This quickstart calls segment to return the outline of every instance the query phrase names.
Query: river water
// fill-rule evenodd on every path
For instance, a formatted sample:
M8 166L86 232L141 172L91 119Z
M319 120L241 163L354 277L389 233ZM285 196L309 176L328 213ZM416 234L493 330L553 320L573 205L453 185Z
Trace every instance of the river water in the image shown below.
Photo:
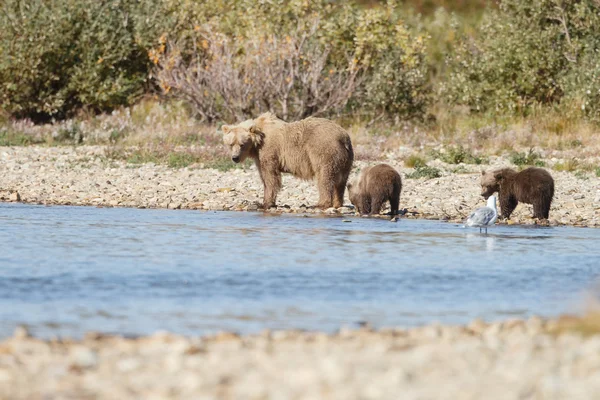
M276 215L258 213L186 211L0 204L0 337L11 335L17 325L27 325L32 333L41 337L64 336L79 337L88 330L137 336L163 330L195 336L225 330L249 333L269 329L305 329L331 332L343 326L354 327L366 321L375 327L420 325L435 322L458 324L480 317L488 321L534 315L551 316L580 310L587 294L600 273L600 229L553 227L495 226L487 236L458 224L434 221L402 219L395 223L380 219Z

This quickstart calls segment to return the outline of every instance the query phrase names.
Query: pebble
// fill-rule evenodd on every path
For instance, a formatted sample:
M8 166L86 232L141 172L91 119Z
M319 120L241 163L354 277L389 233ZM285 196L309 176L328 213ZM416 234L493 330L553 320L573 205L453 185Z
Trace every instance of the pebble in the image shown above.
M71 350L70 360L71 358L71 365L76 367L83 368L90 368L96 366L98 359L97 354L89 348L83 347L73 347Z
M14 193L10 193L8 200L12 202L19 202L21 201L21 197L19 193L17 192L12 192Z

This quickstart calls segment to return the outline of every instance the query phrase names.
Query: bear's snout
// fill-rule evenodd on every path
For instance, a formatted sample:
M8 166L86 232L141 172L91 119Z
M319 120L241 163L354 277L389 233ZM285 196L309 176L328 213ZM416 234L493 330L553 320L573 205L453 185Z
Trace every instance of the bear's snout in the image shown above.
M232 161L236 163L239 163L240 161L240 157L238 156L232 156Z

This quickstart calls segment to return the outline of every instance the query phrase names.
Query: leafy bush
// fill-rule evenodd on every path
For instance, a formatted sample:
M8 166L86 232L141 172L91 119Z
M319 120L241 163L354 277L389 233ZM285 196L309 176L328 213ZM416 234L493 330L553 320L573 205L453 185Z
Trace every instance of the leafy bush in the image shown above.
M379 7L364 9L351 2L335 3L325 0L306 2L301 0L261 2L236 0L233 7L218 7L222 2L187 4L185 28L176 35L164 36L156 48L150 51L150 57L157 66L156 75L164 92L190 101L203 119L210 121L220 119L230 120L251 117L269 109L282 117L295 119L312 115L341 114L349 108L363 115L381 115L412 118L422 116L427 102L427 91L425 87L424 38L410 33L393 1Z
M526 113L539 104L547 105L560 103L562 99L566 108L575 103L587 116L598 119L600 114L600 66L597 61L597 55L600 48L600 3L594 0L502 0L498 9L488 9L476 34L470 37L465 35L461 45L450 61L454 71L442 89L450 103L468 105L472 110L520 113Z
M17 117L28 117L39 120L69 116L82 107L95 111L109 110L120 105L128 104L142 92L147 83L149 64L146 48L155 40L149 40L168 18L157 14L160 10L157 6L161 1L114 0L108 1L86 0L58 0L49 2L44 0L5 0L0 5L0 26L4 27L0 38L0 108Z

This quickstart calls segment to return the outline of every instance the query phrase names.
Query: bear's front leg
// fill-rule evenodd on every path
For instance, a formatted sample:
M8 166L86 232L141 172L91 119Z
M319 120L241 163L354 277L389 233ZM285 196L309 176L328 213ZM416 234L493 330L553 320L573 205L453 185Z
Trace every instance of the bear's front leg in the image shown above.
M500 199L501 217L505 219L509 219L511 214L515 209L518 203L517 199L513 196L510 195L506 196L502 196L501 194Z
M265 171L263 168L263 175L262 173L264 188L263 208L268 209L276 206L276 198L279 191L281 187L281 174L276 172L270 171Z

